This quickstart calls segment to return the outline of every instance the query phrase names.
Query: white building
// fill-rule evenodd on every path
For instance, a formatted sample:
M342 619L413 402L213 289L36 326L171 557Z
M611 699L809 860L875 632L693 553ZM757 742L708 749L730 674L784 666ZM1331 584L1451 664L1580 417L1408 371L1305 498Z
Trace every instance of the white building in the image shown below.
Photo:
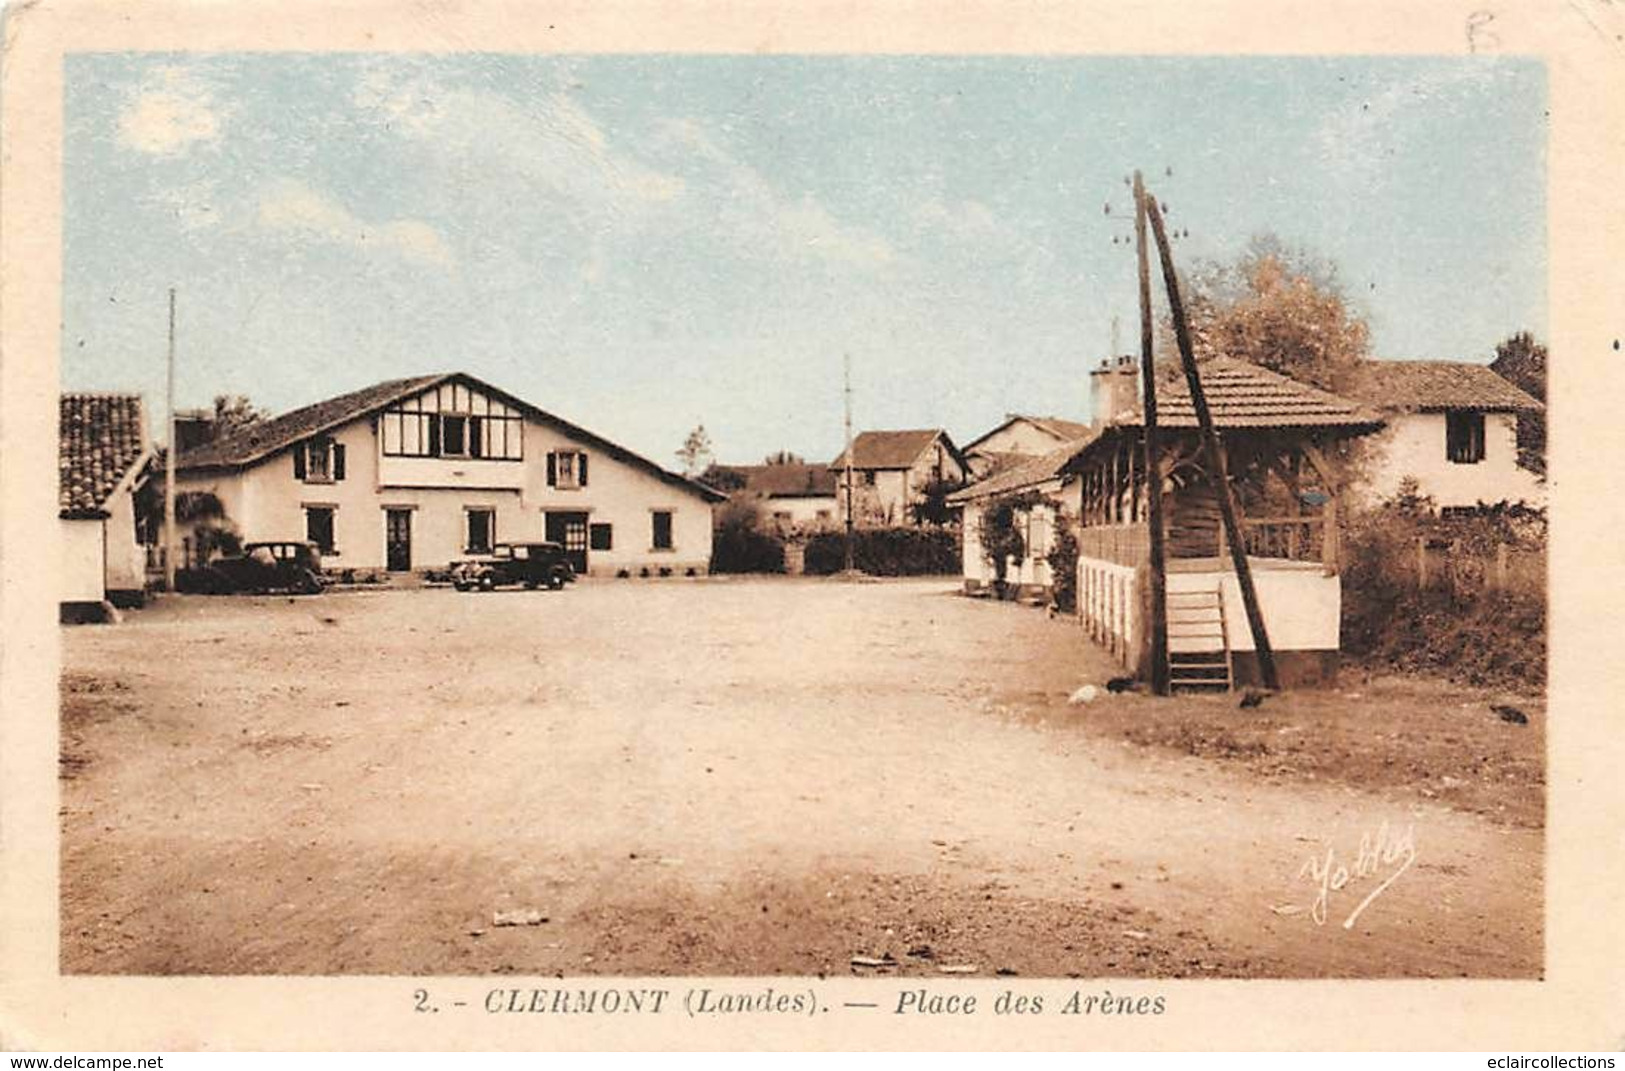
M982 479L1002 469L1051 452L1068 442L1087 435L1090 430L1090 425L1055 417L1037 417L1010 413L1005 421L968 444L963 451L972 478Z
M1517 465L1517 426L1520 415L1541 412L1542 404L1483 364L1442 361L1368 361L1347 393L1382 411L1387 428L1361 445L1359 489L1368 502L1394 496L1408 477L1441 509L1458 510L1506 502L1545 506L1545 487L1535 474Z
M911 508L925 500L928 488L963 484L969 471L964 458L945 431L938 429L863 431L852 442L852 511L856 523L867 527L916 524ZM846 468L847 454L844 450L828 467L835 476L840 521L844 524L847 506Z
M401 572L443 567L456 558L489 550L493 544L551 540L564 544L579 574L686 575L707 572L711 555L712 507L725 496L464 373L448 373L388 381L302 408L183 453L177 459L177 490L212 492L246 541L310 540L320 545L328 569L384 569Z
M65 619L99 619L105 601L120 605L140 605L145 589L145 553L138 536L134 497L137 483L150 457L141 398L132 394L62 394L59 407L59 542L62 613Z

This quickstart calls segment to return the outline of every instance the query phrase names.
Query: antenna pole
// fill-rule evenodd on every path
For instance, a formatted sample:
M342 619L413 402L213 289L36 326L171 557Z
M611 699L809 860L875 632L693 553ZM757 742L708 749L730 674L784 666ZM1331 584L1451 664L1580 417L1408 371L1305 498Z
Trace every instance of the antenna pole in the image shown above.
M175 350L176 290L172 286L168 292L168 332L166 405L167 415L167 433L165 475L164 521L164 557L165 591L172 594L175 590L176 566L175 464L177 444L175 402Z
M1147 197L1141 174L1136 170L1133 181L1141 322L1141 372L1143 399L1143 438L1146 491L1150 593L1149 621L1152 692L1162 697L1171 693L1167 630L1165 538L1154 360L1154 326L1151 302L1147 223Z
M853 509L853 472L854 468L853 449L851 369L850 354L843 354L844 380L844 397L845 457L844 475L846 515L845 522L844 557L845 572L849 575L854 571L854 529L855 523Z

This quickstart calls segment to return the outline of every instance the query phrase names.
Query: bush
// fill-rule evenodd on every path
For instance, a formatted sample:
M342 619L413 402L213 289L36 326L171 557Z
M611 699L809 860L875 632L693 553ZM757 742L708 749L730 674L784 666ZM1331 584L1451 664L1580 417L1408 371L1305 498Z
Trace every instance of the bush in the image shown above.
M888 528L859 529L854 532L853 558L856 569L871 575L882 576L954 575L961 571L959 536L957 530L941 528L892 527ZM842 571L845 566L845 534L832 532L814 535L806 544L805 571L812 575L831 575Z
M1419 588L1416 561L1419 539L1449 540L1459 555L1451 568L1492 555L1498 543L1526 552L1540 551L1545 545L1545 518L1527 510L1489 509L1472 516L1438 519L1431 514L1431 503L1404 487L1399 495L1351 518L1343 540L1343 646L1348 655L1399 670L1433 673L1477 685L1538 685L1546 681L1547 613L1544 590L1498 591L1487 587L1443 585Z
M711 573L785 573L785 545L780 537L760 530L758 511L748 503L731 503L721 511L714 534Z
M1056 526L1051 547L1045 558L1051 570L1052 600L1057 609L1067 614L1076 611L1077 566L1079 555L1079 545L1071 524L1064 514L1056 514Z

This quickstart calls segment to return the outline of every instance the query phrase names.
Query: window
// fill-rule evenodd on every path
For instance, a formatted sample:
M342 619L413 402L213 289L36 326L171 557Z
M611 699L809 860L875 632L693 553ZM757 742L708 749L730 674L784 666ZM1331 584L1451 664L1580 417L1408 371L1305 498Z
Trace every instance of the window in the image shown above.
M652 516L652 548L658 550L668 550L673 549L672 527L673 515L671 511L653 511Z
M578 451L552 451L547 456L547 482L550 487L569 490L587 487L588 459L586 454Z
M590 525L590 549L596 551L608 551L613 549L613 536L612 525L608 523L595 523Z
M828 509L818 509L816 512L816 519L820 522L826 522L832 520L832 511Z
M308 541L315 543L323 555L335 555L334 524L335 508L330 506L306 506L305 510L306 524L306 537Z
M1446 416L1447 426L1447 457L1450 462L1461 464L1477 463L1485 459L1485 418L1482 412L1448 412Z
M467 436L468 424L466 416L441 416L441 455L451 457L460 457L469 455Z
M343 480L345 476L345 447L324 436L319 436L293 448L294 472L295 478L303 482L326 483Z
M868 470L863 473L863 483L868 486L874 486L876 482L876 472L872 470Z
M469 508L466 512L467 527L466 548L467 553L487 554L491 552L494 541L495 527L495 510L488 508Z

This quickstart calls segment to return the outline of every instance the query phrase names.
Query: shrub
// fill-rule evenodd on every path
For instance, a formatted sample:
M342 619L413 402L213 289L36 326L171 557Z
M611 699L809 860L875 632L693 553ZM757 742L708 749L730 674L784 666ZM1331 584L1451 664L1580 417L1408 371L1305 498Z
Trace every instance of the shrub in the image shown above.
M1045 558L1050 567L1053 603L1060 611L1070 613L1076 610L1077 565L1079 556L1079 545L1071 524L1064 514L1057 514L1051 548Z
M950 528L891 527L858 529L854 533L853 557L855 567L864 573L881 576L952 575L960 572L959 532ZM831 532L816 534L808 540L805 552L805 572L814 575L831 575L842 571L845 566L845 546L843 533Z
M785 547L781 537L761 530L759 512L749 503L731 502L721 510L714 535L711 568L712 573L783 573L785 569Z

